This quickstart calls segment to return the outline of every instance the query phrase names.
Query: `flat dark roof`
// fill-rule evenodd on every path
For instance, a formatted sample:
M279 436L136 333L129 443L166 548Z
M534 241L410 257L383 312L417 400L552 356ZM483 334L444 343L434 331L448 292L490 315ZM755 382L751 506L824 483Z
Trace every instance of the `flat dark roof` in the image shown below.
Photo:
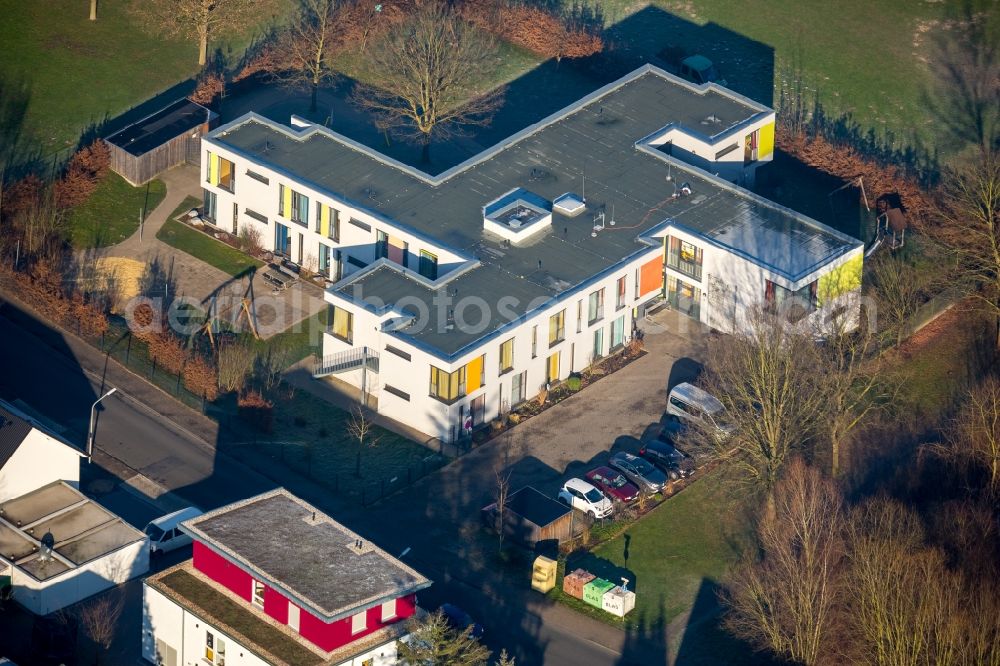
M334 621L378 604L428 587L431 583L427 578L282 488L220 509L183 523L181 527L197 540L266 581L328 621Z
M539 527L544 527L558 520L572 511L570 508L547 496L533 487L527 486L513 493L506 502L506 507Z
M209 121L211 113L208 109L185 98L176 101L157 112L138 121L107 137L107 141L134 156L139 156Z
M779 206L639 142L672 125L706 138L718 137L767 114L772 110L720 88L694 86L648 65L448 171L433 177L385 158L377 152L318 126L298 132L251 114L213 132L208 139L405 229L480 261L481 266L446 284L465 294L474 293L492 304L512 290L544 302L649 247L638 237L670 220L795 282L826 263L860 246L860 242L806 217ZM554 210L551 227L513 247L483 228L483 206L519 186L550 202L568 191L586 195L587 212L570 218ZM434 293L417 281L387 277L380 275L361 278L365 294L390 303L404 294L423 300ZM450 355L471 341L456 329L448 336L426 329L413 337ZM592 236L595 216L602 212L616 223ZM673 199L673 192L686 182L692 194ZM486 336L504 322L491 322L478 337Z

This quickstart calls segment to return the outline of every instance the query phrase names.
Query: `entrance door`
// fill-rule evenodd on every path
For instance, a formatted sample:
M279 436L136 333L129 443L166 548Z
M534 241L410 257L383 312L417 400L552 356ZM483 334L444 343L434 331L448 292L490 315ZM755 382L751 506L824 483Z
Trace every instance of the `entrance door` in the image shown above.
M701 289L671 276L668 280L668 300L673 308L695 319L700 319L700 299Z
M485 394L477 397L472 400L470 408L470 413L473 423L473 427L483 424L485 421L485 403L486 397Z
M275 232L274 253L282 255L286 257L290 257L290 236L288 227L279 223L275 223Z

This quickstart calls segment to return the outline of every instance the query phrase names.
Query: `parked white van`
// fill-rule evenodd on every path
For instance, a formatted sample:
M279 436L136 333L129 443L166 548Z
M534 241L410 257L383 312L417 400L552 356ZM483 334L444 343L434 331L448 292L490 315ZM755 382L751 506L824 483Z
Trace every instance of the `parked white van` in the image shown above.
M669 416L688 425L707 429L716 433L722 437L728 437L735 430L725 417L725 408L717 398L690 383L681 383L670 390L667 403L667 412Z
M203 512L195 507L188 507L163 516L152 521L145 527L144 533L148 536L150 552L154 555L167 552L192 544L192 538L179 529L180 522L201 516Z

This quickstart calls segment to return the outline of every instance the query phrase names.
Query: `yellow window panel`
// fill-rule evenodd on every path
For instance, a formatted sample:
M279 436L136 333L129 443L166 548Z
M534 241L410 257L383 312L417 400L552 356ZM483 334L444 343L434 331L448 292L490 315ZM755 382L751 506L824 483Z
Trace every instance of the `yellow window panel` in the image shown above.
M324 204L320 204L320 233L325 237L329 237L330 225L330 208Z
M282 201L282 218L291 219L292 213L292 189L286 186L283 186Z
M209 152L208 154L209 172L209 176L208 180L211 185L217 186L219 182L219 156Z
M560 353L558 352L549 357L548 362L548 375L547 380L550 382L558 381L559 377Z
M758 159L761 159L773 153L775 140L775 126L773 122L760 128L759 132L758 147Z
M480 356L469 362L466 366L466 381L467 383L466 392L470 393L478 389L482 385L481 376L482 378L484 356Z

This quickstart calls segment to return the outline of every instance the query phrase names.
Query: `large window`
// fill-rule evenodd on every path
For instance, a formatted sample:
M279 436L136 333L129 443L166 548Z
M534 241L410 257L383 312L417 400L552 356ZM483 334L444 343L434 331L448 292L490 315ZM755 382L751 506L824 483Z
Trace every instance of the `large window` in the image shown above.
M537 324L531 328L531 357L536 359L537 355Z
M219 160L218 186L230 192L234 192L235 186L235 173L234 164L230 161L220 157Z
M366 615L368 611L362 611L353 615L351 624L352 626L352 634L356 634L364 631L367 627Z
M299 193L284 185L279 185L279 215L296 223L304 226L308 226L309 201L308 197Z
M513 365L514 338L511 338L501 344L499 352L499 373L502 374L511 370Z
M594 323L602 318L603 318L604 298L604 288L590 293L588 301L588 325Z
M546 381L549 383L553 383L559 380L560 372L560 352L556 352L547 358L547 366Z
M291 244L290 239L289 228L282 224L275 222L275 230L274 253L286 257L290 257Z
M324 244L319 242L318 247L318 267L319 273L329 279L331 276L331 267L332 249Z
M512 380L511 388L510 407L513 408L526 400L526 371L513 375Z
M335 306L333 308L333 319L332 334L339 339L343 340L349 344L353 344L353 313Z
M203 209L203 217L214 224L217 216L217 194L208 190L204 190Z
M466 381L467 373L465 365L454 372L449 373L431 365L430 378L430 395L445 402L451 402L466 395Z
M625 315L622 315L613 321L611 325L611 348L613 349L619 347L624 344L624 335Z
M817 309L817 282L813 281L796 291L792 291L773 282L768 280L765 289L765 307L766 311L784 316L790 321L794 322Z
M421 250L419 256L419 265L418 270L419 274L432 280L437 280L438 261L437 256L424 250Z
M624 276L617 280L616 291L617 292L616 299L616 309L620 309L624 307L626 302L626 277Z
M553 346L563 341L565 337L564 323L565 319L565 310L563 310L550 317L549 326L549 347Z
M592 356L592 360L595 361L603 357L604 353L604 331L603 327L599 327L594 330L594 334Z
M702 274L703 252L701 248L675 237L670 237L668 250L667 265L671 268L700 281Z

